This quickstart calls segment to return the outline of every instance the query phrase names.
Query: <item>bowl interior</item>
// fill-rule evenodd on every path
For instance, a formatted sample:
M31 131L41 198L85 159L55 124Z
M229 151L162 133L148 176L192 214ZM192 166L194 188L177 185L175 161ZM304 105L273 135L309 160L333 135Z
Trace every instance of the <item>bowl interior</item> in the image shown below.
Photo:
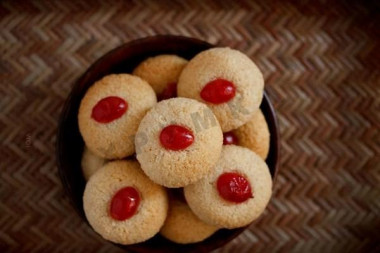
M82 175L81 168L81 158L84 146L83 140L80 134L77 119L80 102L86 91L94 82L111 73L130 73L140 62L149 57L162 54L175 54L187 59L190 59L200 52L215 46L196 39L178 36L155 36L133 41L123 45L111 51L94 63L78 80L75 84L65 104L61 114L58 130L56 153L59 172L64 188L74 207L83 220L87 222L83 209L82 197L86 183ZM142 243L127 246L117 245L130 251L139 252L208 252L225 244L244 231L246 227L230 230L222 229L209 238L201 242L187 245L182 245L174 243L158 235L147 241ZM268 97L265 92L261 108L268 123L271 136L269 154L266 161L270 169L273 179L278 171L278 129L275 113Z

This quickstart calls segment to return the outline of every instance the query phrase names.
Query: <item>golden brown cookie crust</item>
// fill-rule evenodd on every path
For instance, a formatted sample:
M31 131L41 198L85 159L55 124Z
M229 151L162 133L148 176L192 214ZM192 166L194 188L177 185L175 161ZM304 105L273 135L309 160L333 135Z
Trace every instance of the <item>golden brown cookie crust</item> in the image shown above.
M96 155L90 150L85 146L84 149L82 156L81 165L83 175L86 181L88 181L91 176L99 169L104 165L106 164L107 160Z
M268 168L266 164L257 154L246 148L233 145L227 145L223 147L221 156L213 172L194 184L185 187L184 190L185 197L189 206L192 210L200 219L209 224L230 229L245 226L252 222L262 214L270 199L272 191L272 179ZM242 203L237 204L225 200L221 198L216 187L216 182L219 176L226 172L236 172L245 176L250 183L254 197L249 199Z
M136 135L136 148L137 158L140 163L143 170L154 182L169 187L181 187L197 181L206 175L212 170L218 159L222 148L223 140L222 132L219 124L212 112L207 106L195 100L184 98L173 98L160 102L148 112L141 122ZM159 136L163 128L173 124L183 126L189 129L193 132L195 138L193 144L184 150L178 151L167 150L160 143Z
M113 74L105 77L98 81L92 86L88 90L81 102L78 117L79 128L86 145L92 152L101 157L109 159L119 159L131 155L135 152L134 141L134 136L141 120L147 111L156 104L157 100L154 91L147 82L138 77L127 74ZM109 123L100 123L92 119L91 116L93 107L102 99L109 96L117 96L124 99L128 104L128 109L121 117Z
M160 56L151 57L145 60L141 63L134 69L133 74L140 77L148 82L152 87L158 96L164 91L168 84L173 83L177 83L180 75L183 69L186 65L188 61L185 59L176 55L158 55Z
M200 53L193 58L189 62L182 72L179 79L177 90L180 97L192 98L207 104L212 110L218 119L224 133L225 132L238 128L247 122L252 116L254 112L258 109L263 97L264 80L261 72L252 60L238 50L227 48L213 48ZM216 105L205 101L201 98L200 93L206 84L218 78L221 78L234 83L236 90L236 96L226 103Z
M254 114L252 118L245 124L237 129L233 130L233 134L238 138L239 145L246 147L258 154L261 158L265 160L268 154L270 145L270 134L269 130L268 125L263 114L261 110L257 110Z
M199 242L211 236L218 228L214 226L205 223L198 218L191 210L186 203L178 200L170 200L169 205L169 210L167 218L165 221L164 225L161 229L160 234L166 238L177 243L184 244Z
M137 161L114 161L108 163L94 174L87 183L84 193L83 200L84 209L87 219L94 230L104 238L113 242L126 245L142 242L154 236L161 228L166 218L168 209L168 199L166 191L164 188L152 182L141 170ZM128 186L135 187L140 194L141 200L137 213L129 219L122 221L114 220L109 214L109 206L113 196L118 190Z

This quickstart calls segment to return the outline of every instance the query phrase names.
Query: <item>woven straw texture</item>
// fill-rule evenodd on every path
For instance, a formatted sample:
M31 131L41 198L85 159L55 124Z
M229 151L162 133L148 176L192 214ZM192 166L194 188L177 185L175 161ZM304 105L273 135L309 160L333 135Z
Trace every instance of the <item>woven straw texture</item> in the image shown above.
M286 1L234 2L180 1L93 2L88 3L69 1L1 1L0 6L0 48L1 52L0 73L0 176L0 252L120 252L119 248L103 240L77 216L64 193L57 171L54 149L59 114L74 82L94 61L111 49L127 41L156 34L168 34L189 36L241 50L254 59L264 74L268 93L278 113L281 133L281 170L278 176L273 198L264 215L240 236L216 252L374 252L380 250L380 22L379 3L365 2L304 1L300 3Z

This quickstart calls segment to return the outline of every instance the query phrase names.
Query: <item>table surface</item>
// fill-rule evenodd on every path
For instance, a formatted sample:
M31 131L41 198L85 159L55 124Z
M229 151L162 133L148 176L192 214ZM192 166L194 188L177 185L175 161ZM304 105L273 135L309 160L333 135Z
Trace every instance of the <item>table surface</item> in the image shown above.
M268 93L278 113L281 133L281 170L278 176L272 200L263 216L242 234L217 252L370 252L380 248L380 62L379 4L366 1L345 3L341 1L325 4L314 1L297 4L293 1L223 1L218 2L200 1L133 1L101 1L88 4L71 1L1 1L0 6L0 137L1 141L0 160L0 252L120 252L119 248L103 240L77 216L64 193L57 171L54 151L59 114L74 82L95 60L114 47L131 40L157 34L183 35L202 39L212 43L241 50L252 58L263 72Z

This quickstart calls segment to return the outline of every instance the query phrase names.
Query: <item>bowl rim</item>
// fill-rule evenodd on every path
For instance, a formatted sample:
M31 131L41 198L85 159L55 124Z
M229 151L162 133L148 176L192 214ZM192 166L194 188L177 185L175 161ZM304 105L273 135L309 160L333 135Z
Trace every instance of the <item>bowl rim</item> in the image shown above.
M91 74L99 68L104 61L111 61L114 55L126 49L142 43L146 43L157 40L165 40L170 39L179 40L185 40L203 45L208 48L217 47L225 47L218 44L214 45L202 40L190 37L174 35L154 35L141 38L124 43L112 49L97 59L94 63L90 64L84 73L74 82L61 110L58 122L55 149L56 164L58 169L58 173L67 198L68 198L72 206L80 217L88 224L87 219L83 215L82 208L79 207L72 197L74 193L69 181L63 169L61 149L64 141L62 127L67 119L69 114L73 110L72 101L74 96L78 96L79 91L84 88L80 84L86 82L86 79L89 79ZM280 138L279 125L277 115L273 105L265 89L264 88L263 97L263 102L265 99L270 114L268 115L264 114L265 118L271 122L275 135L273 150L274 150L274 171L272 175L272 179L273 183L272 190L275 188L275 184L280 167ZM225 240L216 244L214 244L210 251L225 245L239 235L252 224L252 223L247 226L231 230L232 234ZM135 249L140 244L124 245L117 244L104 239L104 241L134 252L142 252ZM272 137L271 139L271 149L272 147ZM88 87L85 90L86 93Z

